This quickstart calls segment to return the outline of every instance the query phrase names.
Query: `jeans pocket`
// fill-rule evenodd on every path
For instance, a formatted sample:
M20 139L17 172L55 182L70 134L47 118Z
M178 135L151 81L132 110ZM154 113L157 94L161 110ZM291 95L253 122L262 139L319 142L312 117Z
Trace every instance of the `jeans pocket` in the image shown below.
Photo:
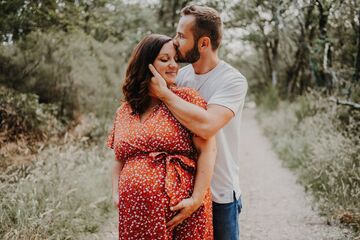
M242 205L241 196L237 201L237 206L238 214L240 214L242 209Z

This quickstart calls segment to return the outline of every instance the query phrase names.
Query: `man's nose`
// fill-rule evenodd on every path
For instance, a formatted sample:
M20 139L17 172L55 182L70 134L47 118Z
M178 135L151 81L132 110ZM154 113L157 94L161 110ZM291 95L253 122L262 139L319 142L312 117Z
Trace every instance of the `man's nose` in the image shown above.
M177 36L175 36L173 40L173 44L175 47L176 49L179 45L178 40L177 41Z

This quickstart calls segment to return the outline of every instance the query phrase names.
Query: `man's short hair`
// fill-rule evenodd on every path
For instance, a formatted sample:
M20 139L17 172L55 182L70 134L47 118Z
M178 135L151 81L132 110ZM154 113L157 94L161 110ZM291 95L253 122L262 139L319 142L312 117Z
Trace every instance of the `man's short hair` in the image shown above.
M215 50L219 48L221 42L222 36L222 22L219 13L214 9L210 7L194 5L184 7L181 11L181 16L191 15L195 17L195 23L192 29L195 41L204 36L209 37L211 41L212 49Z

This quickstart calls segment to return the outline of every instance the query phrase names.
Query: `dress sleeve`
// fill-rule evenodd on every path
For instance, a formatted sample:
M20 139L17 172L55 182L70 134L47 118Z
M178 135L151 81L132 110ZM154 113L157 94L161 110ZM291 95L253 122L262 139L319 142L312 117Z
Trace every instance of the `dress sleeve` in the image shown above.
M179 87L181 88L176 88L176 90L173 90L175 94L182 98L186 101L199 106L205 109L207 109L207 103L205 100L195 89L187 87Z
M116 111L113 122L113 125L108 135L106 145L109 148L114 149L114 147L115 135L117 122L119 121L119 117L121 109L123 108L124 104L122 104Z
M113 149L114 148L114 144L115 130L115 121L113 125L113 126L109 134L108 134L106 146L109 148Z

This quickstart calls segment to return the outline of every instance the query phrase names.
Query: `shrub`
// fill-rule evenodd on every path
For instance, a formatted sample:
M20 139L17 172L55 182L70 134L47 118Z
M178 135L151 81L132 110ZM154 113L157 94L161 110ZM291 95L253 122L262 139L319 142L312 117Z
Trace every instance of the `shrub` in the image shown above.
M6 138L0 139L0 143L15 141L20 138L28 138L36 140L44 140L64 130L62 124L54 117L57 115L58 107L52 104L40 104L39 101L38 96L34 94L22 94L0 86L0 133Z
M34 31L21 40L12 45L0 46L0 84L16 90L22 93L29 93L38 95L39 103L50 103L58 106L57 117L65 119L76 119L80 113L95 112L99 117L107 109L103 107L119 98L119 88L122 77L122 72L126 65L125 62L128 46L132 43L106 41L101 44L83 32L75 30L69 33L59 32L46 32Z
M271 86L267 88L260 93L256 94L256 99L257 105L261 105L264 110L269 111L273 111L277 109L279 104L280 100L277 88Z

